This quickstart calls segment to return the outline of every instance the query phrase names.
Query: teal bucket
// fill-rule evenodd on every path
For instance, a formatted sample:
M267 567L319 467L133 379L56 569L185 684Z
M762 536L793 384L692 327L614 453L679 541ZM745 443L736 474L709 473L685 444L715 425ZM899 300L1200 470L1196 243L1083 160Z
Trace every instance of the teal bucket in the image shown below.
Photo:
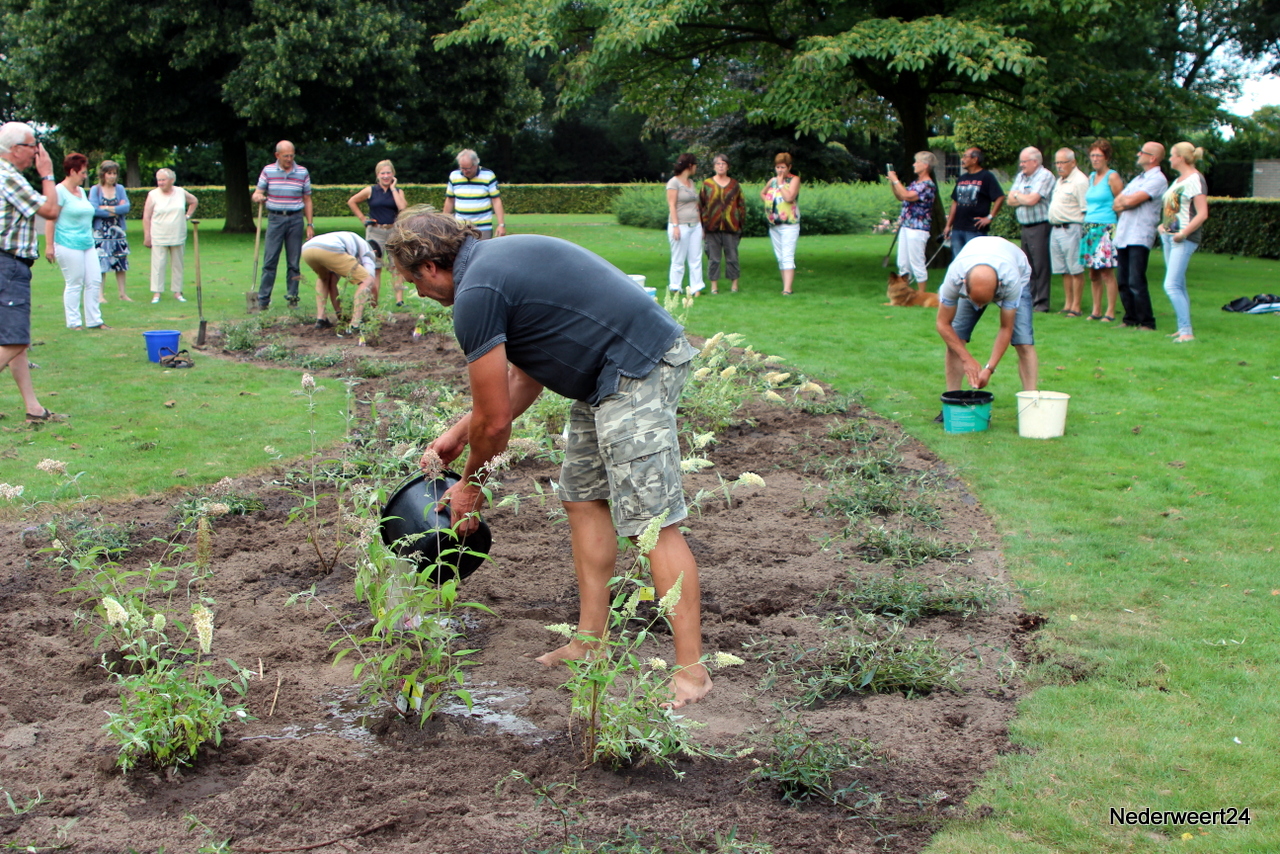
M146 344L148 359L154 363L158 363L162 356L176 354L179 348L181 333L176 330L156 330L143 332Z
M944 425L946 433L957 433L978 432L987 430L991 419L991 408L994 397L992 393L979 390L957 390L944 393L941 397Z

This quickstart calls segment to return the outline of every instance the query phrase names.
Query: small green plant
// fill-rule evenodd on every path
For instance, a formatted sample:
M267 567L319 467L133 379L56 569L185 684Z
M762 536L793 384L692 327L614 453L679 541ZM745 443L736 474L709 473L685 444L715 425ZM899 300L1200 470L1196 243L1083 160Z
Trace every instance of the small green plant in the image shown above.
M103 666L120 684L121 712L109 712L105 729L119 746L117 766L126 773L146 758L159 767L190 765L205 742L220 746L223 728L228 722L249 719L243 705L227 703L224 690L244 697L251 674L228 659L233 675L230 679L216 674L208 657L213 639L213 612L202 603L192 608L192 629L156 611L148 618L108 597L103 602L107 625L118 640L125 666L111 666L104 655ZM169 630L181 637L176 641L170 640Z
M413 366L407 363L395 362L387 360L371 358L362 358L357 363L353 372L355 376L368 379L390 376L403 371Z
M44 799L42 794L38 789L34 798L28 798L25 803L21 807L17 804L8 789L0 788L0 792L4 794L5 800L12 815L16 816L20 816L28 813L40 804Z
M242 321L225 323L221 328L224 349L233 352L241 352L253 350L261 345L265 325L264 321L266 316L258 315Z
M43 525L56 559L61 565L69 565L90 557L109 560L118 559L129 550L133 526L98 521L84 517L55 516Z
M254 357L261 360L281 362L291 362L294 357L294 348L277 341L270 341L257 348L254 352Z
M572 675L565 685L570 690L572 719L582 723L581 746L585 761L617 769L651 760L676 774L675 761L679 756L718 755L695 744L689 736L695 724L665 706L670 698L670 666L661 658L641 656L640 648L651 636L658 620L668 620L680 598L683 576L659 599L653 617L638 628L633 627L641 601L653 594L639 582L648 573L648 554L655 547L666 512L651 521L636 542L637 556L628 574L610 580L618 590L610 607L609 626L602 638L578 633L573 626L563 624L546 627L570 639L579 641L590 651L586 657L566 661ZM703 657L703 665L721 667L739 665L743 660L725 652Z
M917 567L931 560L953 562L969 554L977 545L976 538L968 543L946 542L933 537L922 536L908 530L890 530L882 526L875 526L866 532L858 548L859 552L872 561L905 568Z
M291 524L301 519L308 525L308 542L312 545L323 572L331 572L344 549L348 546L343 524L330 525L322 517L320 511L321 499L327 497L320 492L320 449L316 422L317 394L324 390L311 375L303 373L297 394L306 398L306 407L311 419L310 429L311 449L308 457L309 475L302 486L291 489L300 502L290 510L287 521ZM336 490L333 497L338 506L339 518L342 514L346 477L335 477ZM349 426L354 417L351 404L345 408ZM352 395L353 384L347 383L347 395L349 405Z
M305 371L315 371L333 367L341 363L345 355L340 351L322 353L296 353L289 360L291 365Z
M192 495L177 504L175 508L185 527L205 515L221 516L232 515L246 515L264 510L265 506L261 500L253 496L231 491L230 478L226 478L202 494Z
M335 664L351 654L357 659L353 671L362 699L371 705L393 696L398 712L407 717L417 714L421 725L430 719L440 704L452 696L471 707L471 697L465 686L465 668L471 666L475 649L464 648L466 613L493 613L481 603L458 601L459 583L453 566L463 555L464 547L442 548L434 563L424 567L399 557L374 531L377 519L364 514L366 521L354 543L362 555L356 574L355 591L357 600L368 604L375 620L367 627L358 631L348 625L315 595L315 587L291 596L286 604L317 602L331 614L342 635L329 649L336 651ZM380 507L386 498L381 490L370 490L354 503L358 516L363 508ZM451 529L442 534L458 543L457 530Z
M798 691L797 703L808 706L846 694L902 692L909 697L925 695L940 689L960 691L958 676L966 668L962 655L946 652L932 639L907 637L904 623L894 620L882 621L864 613L855 617L833 616L824 621L822 639L814 648L791 644L782 656L757 643L757 655L770 665L764 684L768 688L780 678L789 678Z
M830 597L837 606L894 618L908 623L926 616L954 614L966 617L989 610L1000 600L1008 597L1008 591L992 582L980 582L967 579L953 585L939 578L934 585L925 580L904 577L899 571L890 576L867 576L851 572L849 585L831 590Z
M851 777L851 772L858 770L873 751L867 742L854 742L848 745L822 743L796 720L783 717L770 739L771 752L768 759L760 762L751 774L755 778L775 785L782 800L790 805L799 805L812 800L824 800L840 806L862 807L877 800L867 787Z

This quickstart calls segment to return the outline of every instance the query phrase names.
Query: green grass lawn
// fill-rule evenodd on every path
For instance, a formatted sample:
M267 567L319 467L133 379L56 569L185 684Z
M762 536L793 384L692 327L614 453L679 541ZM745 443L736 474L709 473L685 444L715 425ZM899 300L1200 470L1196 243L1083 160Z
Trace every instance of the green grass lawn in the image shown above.
M743 241L743 292L699 297L687 320L692 333L742 332L755 347L862 399L935 450L968 481L999 526L1011 573L1023 589L1025 609L1049 618L1033 642L1041 658L1027 674L1038 689L1022 702L1010 734L1026 750L1004 757L969 802L995 809L987 820L953 823L934 841L935 852L1107 852L1159 850L1268 852L1280 849L1276 786L1280 609L1275 488L1279 316L1244 316L1219 311L1230 298L1275 290L1280 262L1197 254L1188 273L1197 342L1176 346L1164 337L1053 315L1036 315L1042 388L1071 394L1066 436L1045 442L1018 437L1015 394L1019 387L1012 351L993 380L994 419L989 431L948 436L931 419L939 412L943 350L929 310L885 307L884 236L801 236L794 297L784 297L767 238ZM48 408L73 413L68 424L0 433L0 481L25 484L39 497L53 497L53 481L33 468L45 456L84 474L79 488L105 497L206 482L266 463L265 444L291 457L310 446L305 408L292 394L300 373L201 359L194 370L165 372L146 361L141 331L180 328L188 345L196 332L196 303L147 302L147 251L136 245L130 291L136 302L105 305L106 333L70 332L62 327L61 277L43 261L37 266L33 320L36 386ZM615 227L610 216L515 216L512 231L539 231L579 242L662 290L669 255L664 232ZM206 316L212 321L242 318L252 270L252 236L222 236L209 220L201 228ZM1108 822L1110 809L1251 809L1250 826L1121 827ZM1161 332L1172 332L1172 312L1161 288L1162 256L1152 254L1152 290ZM335 387L318 429L325 440L341 434L342 393ZM14 388L0 379L0 409L12 424L22 416ZM988 317L975 334L976 353L987 353L996 322ZM321 230L353 227L348 218L318 221Z

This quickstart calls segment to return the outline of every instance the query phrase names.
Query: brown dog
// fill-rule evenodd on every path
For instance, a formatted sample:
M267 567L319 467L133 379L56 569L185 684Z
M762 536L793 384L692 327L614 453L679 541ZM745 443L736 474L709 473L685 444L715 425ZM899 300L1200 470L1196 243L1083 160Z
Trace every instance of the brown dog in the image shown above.
M910 284L908 278L891 272L888 277L887 294L889 301L888 305L895 306L910 306L937 307L939 303L937 294L917 289Z

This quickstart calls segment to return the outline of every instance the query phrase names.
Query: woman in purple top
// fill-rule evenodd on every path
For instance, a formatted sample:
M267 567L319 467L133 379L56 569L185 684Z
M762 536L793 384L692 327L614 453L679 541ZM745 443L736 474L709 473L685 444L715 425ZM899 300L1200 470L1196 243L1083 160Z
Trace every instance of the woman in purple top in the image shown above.
M899 220L897 264L899 275L904 276L910 273L916 281L918 290L924 292L927 288L928 275L925 252L930 233L932 213L937 193L933 172L937 160L930 151L916 152L913 164L913 170L916 179L909 185L903 186L894 170L888 173L893 194L903 203Z

